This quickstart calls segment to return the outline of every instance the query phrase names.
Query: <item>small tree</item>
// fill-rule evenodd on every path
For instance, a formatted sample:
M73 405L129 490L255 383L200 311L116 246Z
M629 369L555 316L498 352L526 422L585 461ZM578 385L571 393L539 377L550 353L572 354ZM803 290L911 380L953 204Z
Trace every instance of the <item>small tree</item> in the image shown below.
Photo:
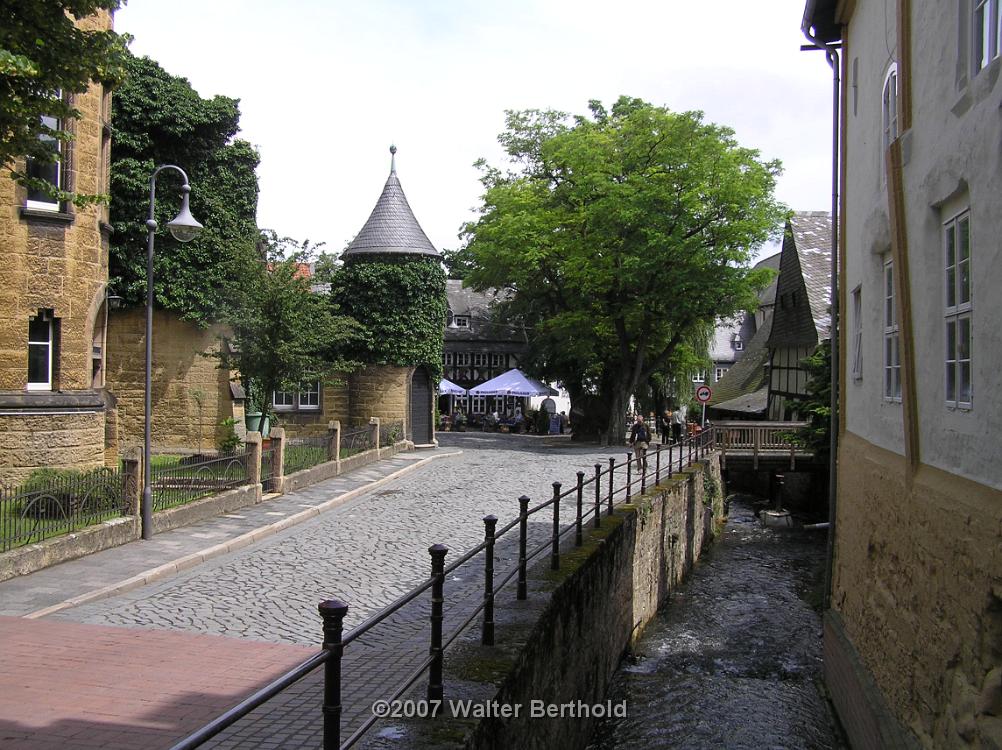
M813 452L820 459L827 457L830 449L831 411L831 352L830 341L825 341L820 343L809 357L799 363L807 373L806 395L789 397L789 401L796 406L797 410L807 422L807 426L796 432L783 436L789 441L805 447Z
M328 380L335 373L351 369L354 364L344 360L341 352L355 333L357 326L354 320L337 314L326 295L312 292L310 278L302 268L309 258L301 251L284 258L286 249L301 246L267 231L261 238L266 260L246 268L231 288L231 300L224 308L222 318L232 329L232 339L225 342L220 352L221 366L239 371L242 380L252 382L256 393L261 394L261 410L266 417L272 412L271 395L274 391L298 391L304 382Z

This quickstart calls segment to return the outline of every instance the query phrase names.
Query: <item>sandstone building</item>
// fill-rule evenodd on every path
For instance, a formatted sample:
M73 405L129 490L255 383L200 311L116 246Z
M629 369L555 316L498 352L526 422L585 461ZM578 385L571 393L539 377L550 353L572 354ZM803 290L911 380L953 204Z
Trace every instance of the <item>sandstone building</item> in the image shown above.
M105 464L106 398L103 392L106 349L108 258L108 210L106 206L74 207L18 185L5 174L0 175L0 244L5 258L0 273L5 302L0 309L0 483L15 484L37 467L95 468ZM92 83L86 92L69 97L83 117L65 124L75 137L60 147L58 163L35 169L28 163L28 172L46 178L64 190L89 194L109 192L110 128L110 92L100 83ZM78 22L82 28L111 29L111 16L103 12Z
M854 747L1002 747L1002 398L998 386L1002 360L999 241L1002 231L1002 154L1000 12L998 0L943 2L809 0L803 30L820 45L840 45L840 243L840 422L831 599L824 623L826 682Z

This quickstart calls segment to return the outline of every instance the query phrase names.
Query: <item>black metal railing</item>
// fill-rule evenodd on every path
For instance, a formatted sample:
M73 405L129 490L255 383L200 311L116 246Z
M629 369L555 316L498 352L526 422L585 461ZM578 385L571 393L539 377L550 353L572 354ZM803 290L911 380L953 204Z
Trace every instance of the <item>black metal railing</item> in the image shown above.
M151 464L151 479L154 511L172 508L221 491L248 483L250 452L209 458L202 456L187 456L164 461L155 457Z
M343 459L352 455L374 448L372 437L372 428L368 426L347 429L341 432L340 457Z
M335 599L320 603L318 608L323 624L323 650L173 746L172 750L193 750L319 667L325 666L322 714L324 718L323 750L348 750L380 719L372 713L341 743L341 661L347 647L430 589L431 594L429 655L384 699L390 704L401 697L428 671L427 700L443 700L442 668L445 650L480 616L482 645L493 646L495 635L494 611L498 592L516 579L516 599L527 599L527 567L537 557L549 551L551 569L559 571L561 540L573 533L575 546L584 545L583 528L590 521L600 529L603 516L613 515L616 505L631 502L634 488L644 492L650 479L656 488L677 466L678 472L700 460L715 447L715 434L712 428L673 444L654 444L634 475L635 456L628 452L622 464L610 456L607 467L595 462L592 476L580 470L573 485L565 491L561 482L553 482L551 498L530 508L531 498L520 496L518 516L498 530L496 516L484 516L484 540L446 567L447 548L438 544L430 546L431 577L343 634L343 622L350 605ZM484 583L482 600L444 640L443 633L444 582L452 573L484 552ZM518 528L518 562L495 583L495 548L499 539ZM550 534L530 551L528 523L532 515L548 509L551 513ZM574 520L563 526L561 512L568 497ZM616 487L616 477L622 477L621 485Z
M275 480L278 474L277 460L278 452L275 447L261 449L261 460L260 481L262 485L262 492L268 493L275 491Z
M283 473L286 475L313 467L330 460L330 449L331 439L325 435L316 437L309 437L291 438L286 440L284 448Z
M46 469L37 471L18 487L0 487L0 552L64 534L130 513L128 498L136 497L136 487L127 484L137 481L135 476L114 468L103 468L90 471L79 471Z
M391 446L405 439L403 421L381 422L379 432L379 446L384 447Z

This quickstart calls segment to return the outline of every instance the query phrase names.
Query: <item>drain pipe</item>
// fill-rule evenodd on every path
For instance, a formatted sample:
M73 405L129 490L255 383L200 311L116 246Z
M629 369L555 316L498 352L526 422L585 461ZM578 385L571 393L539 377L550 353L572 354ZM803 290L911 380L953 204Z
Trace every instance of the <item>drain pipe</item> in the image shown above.
M814 37L806 18L802 30L811 45L802 46L802 50L823 50L832 71L832 149L831 242L832 246L830 279L831 291L831 315L830 334L831 366L830 399L829 516L826 547L824 597L823 609L830 609L834 545L834 536L836 528L837 479L837 454L840 417L839 412L839 375L840 371L838 262L839 254L839 209L840 121L841 88L839 55L837 50L842 46L838 43L826 44Z

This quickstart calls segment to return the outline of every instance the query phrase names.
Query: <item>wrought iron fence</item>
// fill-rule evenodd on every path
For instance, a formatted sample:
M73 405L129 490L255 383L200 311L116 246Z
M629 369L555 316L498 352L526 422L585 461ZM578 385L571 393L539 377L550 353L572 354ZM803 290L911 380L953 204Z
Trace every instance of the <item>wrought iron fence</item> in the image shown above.
M5 551L27 544L68 533L72 531L126 514L128 510L129 498L136 496L135 477L112 467L83 472L68 470L46 469L36 470L27 480L17 487L0 487L0 551Z
M405 694L427 671L428 675L427 698L431 701L443 701L443 666L445 650L480 616L482 646L494 646L495 639L494 607L497 594L515 579L517 600L527 599L527 571L529 562L549 551L551 570L559 570L561 541L573 533L575 547L583 545L585 523L600 529L603 517L612 515L616 504L630 503L635 489L645 492L649 481L656 487L676 469L680 472L716 448L716 431L712 428L674 443L654 446L642 460L628 452L623 463L610 456L607 467L595 462L593 475L586 479L586 471L577 472L576 483L562 492L562 483L554 481L552 497L530 508L530 497L519 497L519 516L498 530L496 516L483 517L485 540L445 567L446 547L437 544L430 547L431 577L344 634L342 625L349 605L336 599L319 603L319 612L323 621L323 649L194 733L174 745L171 750L193 750L322 665L324 669L323 750L346 750L356 744L379 719L371 714L345 741L341 740L342 678L341 660L346 647L431 589L430 629L432 642L428 654L403 682L384 691L390 704ZM444 584L448 576L483 553L483 598L446 639L443 635ZM501 537L518 528L518 562L498 581L494 575L495 545ZM547 509L551 512L552 530L535 548L528 550L530 516ZM561 524L561 509L570 510L574 518L568 525Z
M277 448L266 448L261 451L261 468L260 479L262 486L262 491L266 493L274 491L277 472Z
M151 478L154 512L178 506L209 495L247 483L249 474L248 468L250 453L211 457L200 455L178 457L166 461L156 456L151 463Z
M283 474L288 474L315 466L330 460L330 438L325 436L319 437L308 437L292 438L287 440L284 449Z
M381 447L391 446L400 441L405 440L404 429L404 424L402 420L386 422L380 423L379 438L379 443Z
M372 443L372 429L368 426L352 428L341 433L340 458L343 459L350 456L370 449L374 447Z

